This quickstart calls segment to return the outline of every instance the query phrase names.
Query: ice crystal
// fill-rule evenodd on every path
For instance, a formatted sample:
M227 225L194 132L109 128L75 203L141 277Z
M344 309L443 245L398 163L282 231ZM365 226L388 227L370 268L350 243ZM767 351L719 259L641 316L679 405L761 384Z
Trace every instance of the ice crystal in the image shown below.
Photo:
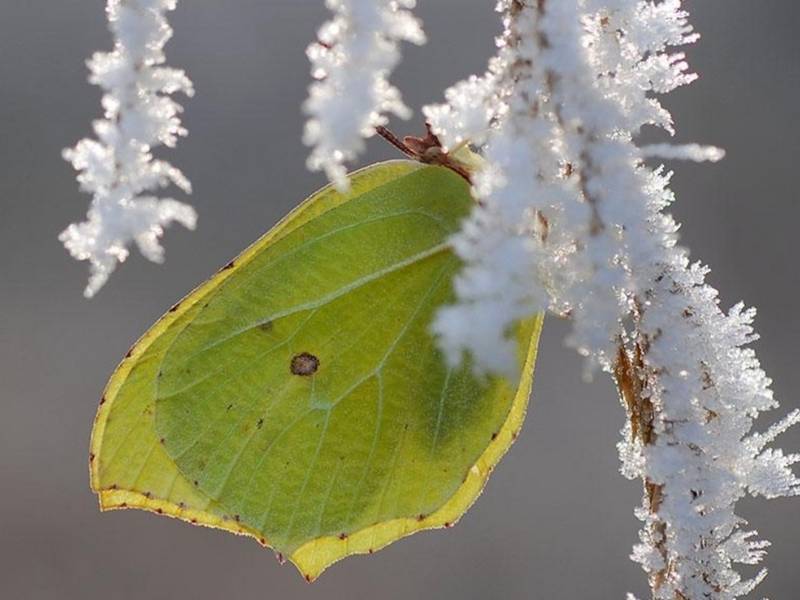
M347 189L345 163L354 159L364 149L364 138L373 134L376 127L386 123L388 114L409 118L410 111L403 102L399 90L389 83L389 76L400 60L399 41L423 44L425 39L421 26L409 10L415 7L415 0L326 0L326 5L334 14L333 18L320 28L317 40L309 46L307 53L312 65L312 75L316 81L310 86L309 97L304 106L309 118L305 129L304 142L313 148L307 162L311 170L323 170L340 189Z
M84 295L91 297L104 285L118 264L127 258L129 245L134 242L146 258L157 263L163 261L163 250L159 243L165 227L174 221L194 229L196 217L193 207L170 198L158 199L152 190L174 184L187 193L191 191L190 183L178 169L152 156L152 149L159 145L173 147L179 137L187 134L179 119L181 107L169 96L176 92L193 93L192 84L183 71L164 67L163 47L173 34L164 14L176 7L176 0L108 0L107 13L116 44L111 52L97 53L88 61L90 81L104 89L103 101L104 117L92 124L97 139L84 139L63 155L79 172L78 179L83 190L93 195L86 222L70 225L59 237L74 258L91 262L91 276Z

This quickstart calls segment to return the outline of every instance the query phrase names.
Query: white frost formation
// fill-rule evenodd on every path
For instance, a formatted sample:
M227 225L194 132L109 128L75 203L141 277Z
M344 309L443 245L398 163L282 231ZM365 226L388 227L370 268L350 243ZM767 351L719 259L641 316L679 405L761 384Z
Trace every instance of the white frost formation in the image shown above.
M449 358L456 363L468 351L484 370L513 374L514 344L506 335L513 321L542 309L570 317L574 326L569 342L587 359L589 371L598 366L614 375L629 415L619 448L624 476L644 481L643 503L636 513L644 524L632 557L646 570L655 600L732 600L750 592L765 574L744 581L734 566L761 562L766 547L734 512L736 502L747 494L770 498L800 494L800 481L790 469L800 458L768 447L783 430L800 421L798 410L761 435L751 430L758 414L776 407L769 381L748 344L756 338L751 326L754 312L737 305L726 314L720 310L716 291L705 283L707 268L689 261L688 252L676 245L678 225L665 210L673 200L666 171L646 165L649 158L719 161L723 153L714 147L656 145L640 147L635 142L643 125L657 126L673 134L673 120L656 97L695 80L682 54L671 49L697 40L679 0L499 0L505 30L486 72L447 89L444 104L426 107L425 116L448 148L468 140L482 147L486 166L473 176L474 193L481 201L452 243L467 265L455 283L459 302L440 313L434 327ZM312 56L320 73L330 77L312 88L312 166L324 166L335 181L341 177L341 164L360 150L359 138L380 122L378 103L358 101L377 88L366 74L384 73L360 61L336 60L333 67L320 61L342 41L367 36L357 15L344 9L364 2L328 2L341 11L332 32L322 37L335 43ZM385 21L376 18L370 25L380 40L385 36ZM399 3L381 2L384 17ZM342 35L356 26L359 35ZM392 44L392 66L397 58Z
M135 242L143 255L155 263L163 261L163 250L158 241L167 225L176 221L191 229L195 227L196 215L192 207L172 199L160 199L152 195L152 190L174 184L187 193L191 191L190 183L179 170L165 161L154 159L151 149L159 145L174 146L179 136L187 135L178 118L182 109L169 95L178 92L193 95L192 84L183 71L164 67L163 47L173 34L164 14L175 8L177 0L108 0L107 11L110 26L115 38L115 46L112 52L96 53L87 63L91 72L90 81L103 89L104 118L92 124L98 139L84 139L63 154L79 172L78 178L82 189L92 194L92 202L86 222L70 225L59 237L75 259L91 261L91 277L84 293L89 298L103 286L120 261L127 259L129 243Z
M353 160L364 148L364 138L373 134L376 127L387 122L386 115L392 113L403 118L411 117L410 111L403 102L399 90L388 82L388 78L400 60L399 42L404 41L421 44L426 40L420 24L411 12L417 0L326 0L326 5L334 14L333 18L320 28L317 41L309 46L307 53L312 63L312 75L316 81L311 85L304 109L309 116L303 141L313 148L307 163L310 170L323 170L339 189L347 189L345 162Z

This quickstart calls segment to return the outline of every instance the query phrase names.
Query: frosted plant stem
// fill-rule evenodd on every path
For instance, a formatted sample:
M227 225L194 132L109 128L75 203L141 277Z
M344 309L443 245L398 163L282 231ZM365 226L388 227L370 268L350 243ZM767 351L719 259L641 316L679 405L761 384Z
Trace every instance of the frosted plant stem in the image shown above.
M193 85L183 71L166 67L163 48L173 34L165 15L176 7L176 0L108 0L107 11L109 25L114 37L114 50L105 53L97 52L89 61L90 81L103 89L104 118L93 122L96 139L83 139L75 147L65 151L64 156L79 172L78 179L82 190L93 194L86 222L70 225L59 237L74 258L89 261L92 273L84 294L90 298L104 285L118 264L127 258L130 244L135 243L144 256L154 262L163 262L163 249L159 242L165 227L175 221L193 230L197 216L191 206L170 198L157 198L152 191L173 184L188 194L191 190L190 183L179 170L165 161L153 158L152 149L160 144L173 148L178 138L187 134L180 121L181 106L170 97L176 92L193 95Z
M307 54L312 64L313 80L304 109L309 118L305 127L304 142L312 148L306 165L313 170L323 170L340 190L348 189L345 164L358 156L365 149L364 138L373 135L376 127L386 125L389 113L408 119L412 113L404 104L399 90L390 83L390 76L401 60L400 43L404 41L423 45L425 38L421 24L411 13L417 0L326 0L326 5L333 13L332 18L319 29L317 40L308 47Z
M629 435L632 441L644 447L651 446L655 441L657 435L655 427L657 409L650 396L647 384L654 373L648 373L643 361L643 356L646 351L637 340L627 346L620 335L617 359L613 364L612 373L629 420ZM588 230L590 239L602 234L606 227L598 207L600 200L590 191L589 182L594 167L593 156L593 147L599 136L582 123L571 133L580 140L578 146L581 150L575 162L570 164L570 170L576 175L581 196L590 208L591 215ZM657 516L663 500L664 486L653 481L644 474L643 479L644 496L643 503L651 516L647 534L655 550L663 561L663 567L647 575L654 599L671 569L667 548L666 523ZM557 122L563 132L569 128L558 99L564 93L559 88L560 74L552 68L545 71L545 92L556 100L553 109ZM539 28L535 39L543 53L552 47L546 32ZM545 17L549 0L535 0L539 22ZM675 599L685 600L685 596L676 589ZM514 1L518 6L517 14L521 11L522 3ZM638 336L635 329L632 335L635 341Z
M656 411L648 392L648 380L652 373L648 374L643 362L643 351L641 345L635 344L630 349L620 340L618 357L614 365L613 375L621 400L627 412L629 442L645 447L653 445L657 435L655 431ZM667 525L658 515L664 495L664 486L644 477L643 481L644 493L643 503L649 513L650 521L646 534L663 562L663 567L647 575L654 599L666 579L670 570L670 563L666 545L666 531ZM682 593L676 590L675 597L681 600L686 600Z
M756 338L751 325L755 313L736 304L727 315L720 310L717 292L705 283L707 268L689 262L688 252L677 246L677 224L665 210L673 200L667 173L644 165L647 157L719 161L722 151L697 145L636 147L635 138L643 125L656 125L672 132L672 118L651 94L665 93L694 80L681 53L669 53L669 48L697 40L679 0L648 2L626 0L505 0L499 4L505 31L487 74L455 85L446 92L447 104L425 108L435 132L449 145L471 137L483 144L486 166L474 176L476 194L482 201L453 243L467 265L456 281L458 303L443 310L433 325L451 362L467 349L483 369L501 372L513 348L502 332L520 314L538 307L569 316L574 324L569 343L585 356L590 373L597 365L614 376L629 418L619 448L624 476L643 480L644 494L637 516L644 523L632 557L646 572L654 600L733 600L751 592L767 572L745 581L733 566L761 562L768 542L756 540L734 509L744 495L771 497L798 495L800 482L790 469L800 458L766 447L785 429L800 420L796 411L764 434L751 432L756 415L776 407L770 384L748 344Z
M729 377L724 363L752 338L747 317L740 322L735 309L726 323L716 304L716 294L689 270L685 253L674 247L674 222L653 209L640 176L642 171L635 160L619 162L614 155L625 147L606 126L605 121L624 123L623 114L594 87L592 74L582 75L584 24L575 18L584 2L537 0L537 44L546 67L545 94L553 98L553 111L566 143L581 199L591 208L590 224L580 246L590 259L590 280L581 286L597 299L617 288L629 299L616 321L628 330L620 336L616 362L604 354L603 346L582 342L614 375L630 419L622 449L624 461L636 457L627 474L641 477L645 491L639 516L645 524L633 556L647 572L653 600L682 600L698 598L733 599L750 592L766 573L744 582L730 566L733 561L755 564L761 560L766 543L747 541L751 534L737 531L743 521L732 512L735 504L746 492L757 493L755 482L750 483L759 456L747 450L745 435L752 423L746 416L748 403L772 402L758 364L747 360L734 376L741 379L716 395L718 382ZM797 493L798 480L780 464L771 464L773 483L785 496ZM607 8L598 1L601 37L623 7ZM684 355L673 345L664 353L665 330L692 349ZM612 264L625 264L626 275L598 278ZM605 215L623 215L625 226L617 230ZM739 336L724 339L727 324L741 330ZM614 205L617 196L628 196L628 206ZM587 317L591 311L576 315L579 320ZM563 64L570 65L569 71L558 70ZM608 322L604 329L610 332L614 323ZM757 385L748 385L752 375Z
M642 359L646 351L637 340L627 346L620 335L617 359L613 364L613 375L622 401L627 411L629 422L629 434L633 441L644 447L652 445L657 437L655 425L658 411L649 394L648 383L653 374L648 372ZM593 158L593 147L598 137L595 132L581 124L572 132L580 141L578 146L582 149L574 163L570 163L570 169L577 177L580 194L590 208L591 214L588 231L591 239L601 235L607 226L603 221L598 206L600 200L590 191L589 182L594 165ZM664 486L653 481L645 475L643 479L644 497L642 502L652 517L647 534L655 550L663 561L663 567L647 575L654 599L664 582L670 569L667 547L666 523L657 516L663 500ZM552 69L547 69L545 80L546 93L558 99L563 92L559 88L560 74ZM557 101L553 110L559 126L564 131L569 128L560 105ZM547 33L539 29L536 39L541 51L547 51L551 46ZM537 0L536 5L539 21L545 16L549 0ZM685 596L676 589L675 600L685 600ZM634 329L633 340L638 337Z

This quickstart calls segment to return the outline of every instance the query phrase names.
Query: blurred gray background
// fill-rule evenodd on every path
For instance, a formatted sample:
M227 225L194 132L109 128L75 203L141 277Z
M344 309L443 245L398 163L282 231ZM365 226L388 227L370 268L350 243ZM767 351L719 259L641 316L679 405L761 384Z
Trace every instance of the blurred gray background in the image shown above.
M346 559L311 586L252 541L135 511L100 514L88 486L87 451L91 425L104 382L131 343L172 303L213 272L324 181L304 169L300 108L309 78L304 49L326 15L322 0L187 0L172 17L177 34L168 48L169 64L187 69L199 93L186 104L185 121L191 136L167 154L193 181L200 220L196 233L173 228L166 236L167 264L156 267L134 254L92 302L81 297L88 266L73 261L55 238L68 223L83 218L89 198L79 193L72 170L60 157L61 150L89 132L89 122L99 114L99 91L87 84L84 61L93 51L110 47L101 0L0 0L0 467L0 599L79 599L448 598L622 599L626 591L646 594L643 573L627 559L639 526L632 513L641 487L620 477L615 447L624 417L610 382L602 376L589 385L580 379L580 360L561 343L568 328L552 319L547 323L528 422L520 439L493 476L483 496L454 530L414 535L373 556ZM711 277L726 307L741 299L759 308L757 349L785 411L800 405L797 243L800 209L796 196L800 139L799 6L795 0L706 0L687 3L704 38L687 52L701 80L667 99L679 125L679 140L718 144L729 150L727 160L717 165L680 164L674 181L684 242L714 269ZM419 10L431 40L424 49L410 48L395 79L413 108L439 99L444 86L485 66L498 27L491 0L421 0ZM799 597L800 501L742 502L742 512L773 545L767 562L772 572L755 596L779 600ZM384 143L370 145L369 162L395 155ZM800 450L800 429L780 440L787 450ZM400 133L419 131L421 121L393 124Z

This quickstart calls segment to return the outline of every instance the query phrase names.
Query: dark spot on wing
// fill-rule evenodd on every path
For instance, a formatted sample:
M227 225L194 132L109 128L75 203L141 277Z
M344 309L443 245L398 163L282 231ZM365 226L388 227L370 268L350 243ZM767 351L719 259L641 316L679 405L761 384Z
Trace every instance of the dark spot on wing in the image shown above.
M290 368L291 372L295 375L302 376L309 376L314 374L318 370L320 363L319 359L315 356L307 352L304 352L293 357L291 361Z
M273 328L273 322L270 320L261 323L257 326L260 331L264 332L268 332L272 330Z
M177 311L181 304L181 302L178 302L171 307L168 312L172 313L173 312Z
M260 418L257 423L257 425L256 425L258 429L261 429L264 423L264 419L262 418Z
M340 540L345 540L349 537L348 536L347 534L343 532L344 533L340 533L338 537L339 537Z
M100 401L99 404L101 406L106 403L106 398L107 397L103 396Z
M219 270L222 271L228 270L234 267L235 265L235 261L231 261L223 267L223 268Z

